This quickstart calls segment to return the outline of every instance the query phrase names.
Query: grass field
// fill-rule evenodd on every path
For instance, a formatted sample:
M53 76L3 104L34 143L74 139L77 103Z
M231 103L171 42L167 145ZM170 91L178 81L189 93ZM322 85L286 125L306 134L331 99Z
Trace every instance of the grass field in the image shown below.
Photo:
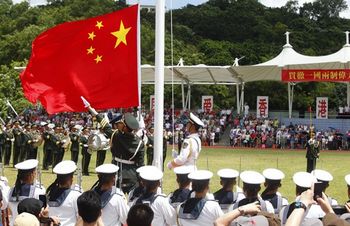
M208 169L214 173L210 186L212 192L216 191L219 187L219 178L215 173L222 168L232 168L239 171L248 170L253 170L261 172L266 168L274 167L280 169L285 173L286 177L282 182L281 193L290 200L293 200L295 196L295 186L292 180L293 174L298 171L305 171L306 167L305 151L301 150L280 150L262 149L258 150L250 149L238 150L240 149L218 148L207 148L203 147L197 163L198 169ZM330 186L327 190L327 194L338 200L339 204L341 204L348 200L347 193L347 187L344 178L345 174L350 174L350 152L342 151L321 151L320 159L317 163L317 168L327 170L334 176L334 180L330 184ZM89 189L97 179L94 169L96 162L96 153L94 153L91 160L90 167L90 176L83 176L83 186L84 190ZM165 169L163 184L163 191L167 194L176 188L175 176L172 171ZM50 171L42 171L42 181L46 188L55 179L55 175ZM5 175L8 179L10 184L13 185L16 178L16 170L11 167L5 167ZM108 153L105 163L109 163L112 155ZM171 146L169 147L166 162L170 159ZM65 159L70 159L70 152L65 152Z

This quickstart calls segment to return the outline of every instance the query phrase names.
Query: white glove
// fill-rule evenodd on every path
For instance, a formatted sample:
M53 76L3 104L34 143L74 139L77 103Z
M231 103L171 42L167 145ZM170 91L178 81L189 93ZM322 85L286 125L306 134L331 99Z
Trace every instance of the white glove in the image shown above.
M172 151L172 157L175 158L179 155L178 154L176 150L174 148Z

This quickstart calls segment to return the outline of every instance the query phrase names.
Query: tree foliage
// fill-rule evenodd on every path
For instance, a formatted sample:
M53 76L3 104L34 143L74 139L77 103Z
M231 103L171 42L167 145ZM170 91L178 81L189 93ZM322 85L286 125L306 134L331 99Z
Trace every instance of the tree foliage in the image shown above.
M282 8L270 8L263 5L257 0L210 0L206 3L198 6L189 5L173 11L172 30L170 24L170 11L166 15L165 62L168 65L172 63L176 64L182 57L186 65L198 64L217 65L231 65L236 57L246 56L240 61L240 65L244 65L260 63L270 59L277 55L285 43L284 32L291 31L291 43L296 51L308 55L323 55L332 53L340 49L345 42L344 32L349 28L350 20L339 18L339 14L347 8L346 0L318 0L300 5L294 0L290 0ZM25 66L31 54L31 44L35 37L43 31L60 23L82 19L111 12L126 6L118 1L110 0L49 0L46 6L31 7L26 1L14 5L11 0L0 0L0 110L4 111L4 100L9 98L16 108L22 109L30 104L23 97L19 80L18 71L14 70L14 66ZM332 83L300 83L295 86L295 108L304 110L310 104L314 104L316 96L328 96L330 107L334 108L340 105L345 105L345 85ZM255 105L257 95L266 95L270 97L270 109L287 109L287 84L276 82L264 81L246 84L246 100L251 106ZM213 95L216 108L229 108L236 106L235 87L214 85L208 86L192 86L192 106L199 107L202 95ZM142 64L154 64L155 44L155 14L146 10L141 10L141 58ZM144 85L142 92L142 101L146 106L149 102L149 97L154 91L154 87L150 85ZM175 107L181 107L181 86L174 85ZM165 99L166 105L170 106L172 95L172 89L171 85L165 85ZM173 43L171 43L171 30L173 35Z

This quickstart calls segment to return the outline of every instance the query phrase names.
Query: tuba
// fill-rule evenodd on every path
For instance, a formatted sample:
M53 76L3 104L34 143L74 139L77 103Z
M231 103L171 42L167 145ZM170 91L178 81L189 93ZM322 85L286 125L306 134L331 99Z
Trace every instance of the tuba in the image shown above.
M88 153L91 154L95 151L104 150L106 150L110 148L109 141L102 133L92 133L88 138Z
M33 131L31 135L32 135L33 141L33 147L37 148L38 147L43 143L43 138L40 133L39 131Z

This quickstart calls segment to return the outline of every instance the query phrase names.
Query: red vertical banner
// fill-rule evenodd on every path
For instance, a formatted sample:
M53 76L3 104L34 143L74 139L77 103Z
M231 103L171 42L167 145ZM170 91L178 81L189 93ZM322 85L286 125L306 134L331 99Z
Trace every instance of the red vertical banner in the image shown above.
M257 96L257 118L268 118L269 107L268 104L268 96Z
M202 108L203 112L211 112L213 109L213 96L202 96Z
M316 118L319 119L328 119L328 98L326 97L317 97L316 100Z
M155 108L155 95L150 95L150 111L153 112Z

